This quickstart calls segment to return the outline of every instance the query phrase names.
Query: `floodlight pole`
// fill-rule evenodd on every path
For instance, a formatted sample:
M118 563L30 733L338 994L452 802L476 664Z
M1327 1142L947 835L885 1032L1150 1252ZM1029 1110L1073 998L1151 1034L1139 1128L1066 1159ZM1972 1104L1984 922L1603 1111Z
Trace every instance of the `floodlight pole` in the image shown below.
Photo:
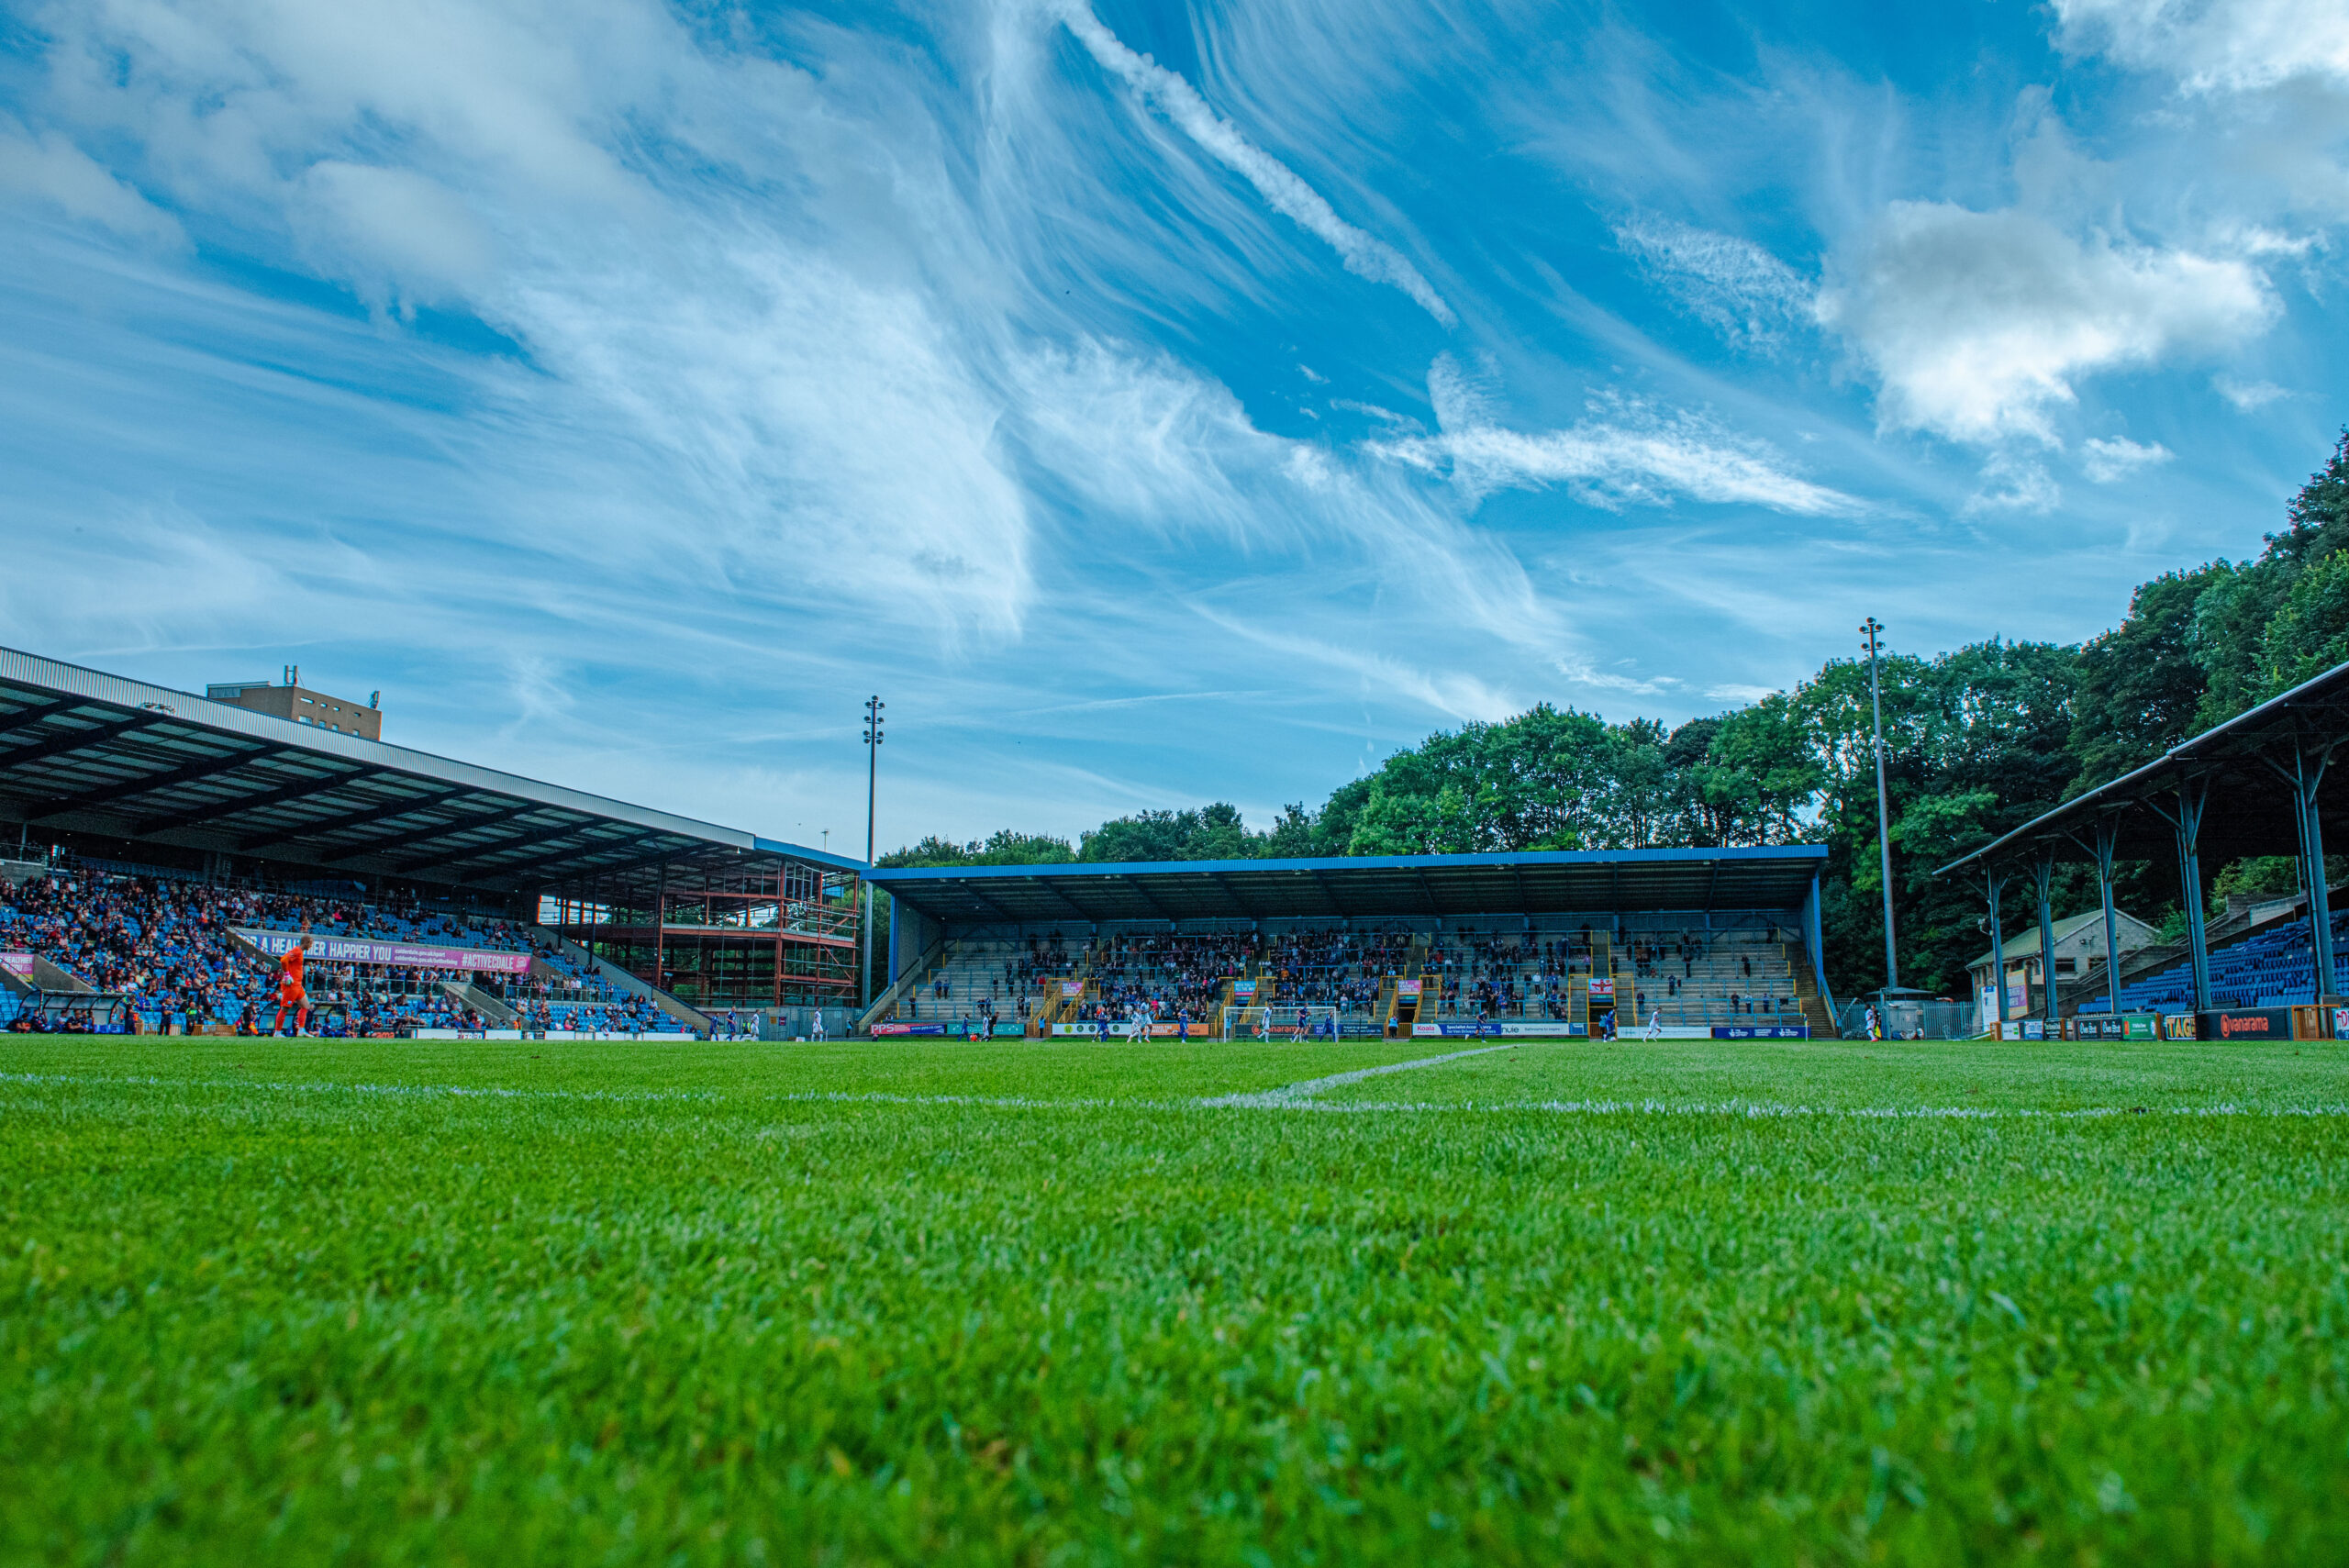
M886 706L876 695L867 698L863 739L868 750L868 823L866 865L869 873L874 855L874 807L877 773L877 750L883 740L883 712ZM863 939L861 1010L873 1005L874 905L869 879L859 879L863 906Z
M1873 738L1878 818L1887 989L1898 988L1891 861L1889 850L1885 752L1881 722L1880 683L1878 672L1881 624L1871 615L1861 627L1869 660Z

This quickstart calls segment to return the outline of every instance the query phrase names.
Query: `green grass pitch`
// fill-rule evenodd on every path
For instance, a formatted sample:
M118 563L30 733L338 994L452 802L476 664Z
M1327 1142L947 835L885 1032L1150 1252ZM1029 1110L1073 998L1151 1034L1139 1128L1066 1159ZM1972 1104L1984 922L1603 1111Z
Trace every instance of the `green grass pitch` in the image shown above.
M1541 1042L1405 1067L1470 1042L1244 1046L893 1042L807 1046L106 1040L0 1039L0 1561L14 1562L827 1563L2316 1562L2349 1561L2349 1046Z

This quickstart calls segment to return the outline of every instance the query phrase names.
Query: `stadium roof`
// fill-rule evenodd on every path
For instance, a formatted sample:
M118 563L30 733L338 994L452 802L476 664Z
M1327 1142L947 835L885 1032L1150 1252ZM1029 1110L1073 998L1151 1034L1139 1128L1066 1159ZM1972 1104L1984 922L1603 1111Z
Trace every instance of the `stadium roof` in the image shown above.
M2175 829L2156 806L2174 806L2176 788L2187 780L2207 780L2209 807L2201 824L2196 850L2205 864L2217 865L2243 856L2299 854L2290 790L2273 764L2287 763L2296 751L2324 754L2349 740L2349 663L2343 663L2173 748L2153 762L2071 800L1937 871L1935 875L2028 861L2048 852L2058 862L2094 861L2092 843L2099 820L2109 820L2115 831L2115 857L2126 861L2173 861L2177 853ZM2324 833L2332 842L2349 824L2336 790L2333 802L2319 797Z
M950 924L1230 918L1332 918L1642 910L1795 909L1807 899L1828 854L1823 846L1525 852L1491 854L875 869L868 877L914 909Z
M668 877L718 876L779 859L858 872L862 862L313 726L0 648L0 821L317 868L324 873L530 893L595 877L608 894Z

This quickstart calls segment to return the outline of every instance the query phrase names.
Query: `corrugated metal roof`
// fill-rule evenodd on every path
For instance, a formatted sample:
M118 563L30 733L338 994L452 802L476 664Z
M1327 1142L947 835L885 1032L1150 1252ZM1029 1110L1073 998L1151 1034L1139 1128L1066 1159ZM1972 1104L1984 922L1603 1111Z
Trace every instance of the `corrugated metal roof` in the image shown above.
M1822 845L1778 847L1526 852L1490 854L879 869L869 877L916 909L951 924L1054 921L1335 918L1485 914L1736 909L1792 910L1803 904L1828 855Z
M2100 819L2115 833L2115 857L2123 861L2172 860L2176 854L2175 829L2160 810L2188 780L2208 790L2209 806L2199 835L2198 854L2212 868L2242 856L2299 852L2289 792L2268 759L2282 761L2300 747L2322 751L2349 739L2349 662L2192 738L2130 773L2076 797L1934 873L1941 875L1989 864L2011 865L2046 854L2060 862L2094 861L2091 841ZM2338 804L2320 800L2324 829L2330 837L2349 822Z
M380 877L525 892L601 877L607 888L700 872L718 873L764 860L788 859L820 867L861 870L862 862L398 746L310 727L204 697L0 648L0 817L48 828L274 861L361 878Z

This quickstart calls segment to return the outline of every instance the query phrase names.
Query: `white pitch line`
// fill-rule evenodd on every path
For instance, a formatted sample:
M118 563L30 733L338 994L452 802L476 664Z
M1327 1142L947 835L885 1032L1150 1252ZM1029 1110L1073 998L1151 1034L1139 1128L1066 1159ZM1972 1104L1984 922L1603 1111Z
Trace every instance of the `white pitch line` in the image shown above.
M1239 1093L1191 1101L1201 1108L1273 1108L1308 1104L1320 1093L1382 1075L1432 1067L1461 1060L1511 1049L1508 1044L1462 1051L1431 1057L1351 1071L1280 1086L1267 1091Z
M1693 1117L1751 1119L1953 1120L2098 1119L2139 1114L2189 1118L2349 1118L2349 1104L2255 1107L2230 1102L2204 1106L2096 1106L2058 1109L1957 1106L1835 1106L1742 1100L1678 1103L1662 1100L1373 1101L1327 1102L1311 1097L1331 1089L1388 1073L1415 1070L1510 1048L1499 1046L1347 1072L1264 1091L1168 1101L852 1091L595 1090L239 1079L170 1079L146 1075L89 1075L0 1073L0 1084L217 1090L440 1099L540 1100L614 1103L690 1102L715 1106L794 1104L1050 1110L1174 1111L1213 1109L1308 1111L1327 1114L1537 1114L1573 1117Z

